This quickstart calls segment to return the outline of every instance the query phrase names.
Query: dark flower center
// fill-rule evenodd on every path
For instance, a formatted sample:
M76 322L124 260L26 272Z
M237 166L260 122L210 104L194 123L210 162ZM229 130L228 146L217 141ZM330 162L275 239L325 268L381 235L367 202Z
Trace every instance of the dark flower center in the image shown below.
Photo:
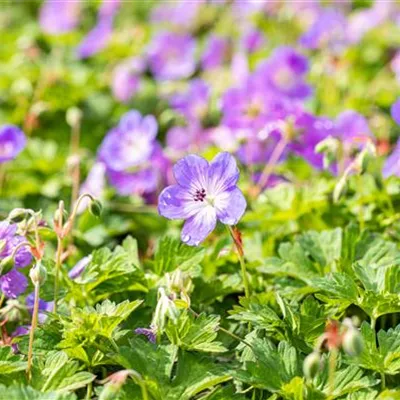
M206 196L206 192L205 189L197 189L194 195L194 201L199 201L203 202Z

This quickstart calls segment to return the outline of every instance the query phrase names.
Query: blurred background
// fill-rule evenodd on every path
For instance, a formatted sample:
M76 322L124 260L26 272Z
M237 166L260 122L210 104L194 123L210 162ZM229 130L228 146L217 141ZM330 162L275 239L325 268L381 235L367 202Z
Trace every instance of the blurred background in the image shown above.
M26 147L14 160L1 164L1 187L0 210L3 217L13 208L21 206L44 210L48 217L53 214L59 199L64 199L68 206L76 194L85 190L101 197L107 204L103 223L97 222L88 214L81 217L78 235L83 242L96 247L108 240L132 232L146 238L148 230L156 233L165 230L165 221L158 217L155 206L158 192L170 179L170 165L183 155L192 151L211 156L220 150L236 151L240 135L227 133L224 128L233 129L227 122L223 96L229 89L246 85L251 74L279 48L289 46L304 57L308 65L298 72L310 87L310 94L301 99L302 105L309 113L332 120L345 110L355 110L367 119L380 155L387 155L400 134L400 130L390 116L390 107L399 95L400 67L400 10L397 1L269 1L231 0L121 1L117 0L89 1L68 0L24 1L1 1L0 8L0 125L11 124L18 126L27 137ZM99 147L110 130L117 126L122 116L131 109L155 116L158 126L157 140L162 149L162 161L151 166L164 172L162 182L152 191L114 184L109 170L106 178L99 162ZM287 163L297 171L293 174L300 182L309 179L315 173L300 160L289 158ZM290 83L284 73L277 78L284 86ZM200 80L205 85L192 89L193 82ZM195 113L196 121L190 119Z

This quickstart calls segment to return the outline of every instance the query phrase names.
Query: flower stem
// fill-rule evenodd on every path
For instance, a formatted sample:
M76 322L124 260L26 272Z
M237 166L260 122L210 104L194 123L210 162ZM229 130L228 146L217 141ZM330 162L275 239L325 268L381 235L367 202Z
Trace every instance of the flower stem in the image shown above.
M333 394L335 387L335 374L338 351L336 348L333 348L330 353L329 357L329 361L328 382L328 399L332 399L333 398Z
M59 278L62 261L63 244L62 240L59 236L57 239L56 264L55 265L55 270L54 291L54 305L53 312L56 313L57 311L57 305L59 286Z
M383 392L386 388L386 384L385 373L383 372L380 373L381 379L381 388Z
M236 234L231 226L227 225L226 225L229 232L232 238L234 243L237 250L237 253L241 267L241 270L242 276L245 292L245 296L247 299L250 295L250 288L247 275L247 271L245 262L244 258L244 254L243 247L240 242L240 239L238 239L238 235Z
M70 154L72 161L72 169L71 173L72 179L71 206L70 204L72 214L74 206L79 194L80 176L80 164L79 155L80 133L80 118L78 118L72 126L71 131L70 150Z
M39 294L40 286L37 282L37 284L35 284L34 297L34 305L32 317L32 318L29 341L28 362L27 369L28 381L32 380L31 379L32 355L33 357L33 346L34 334L37 324L38 317L39 303Z
M263 189L264 185L266 185L270 176L271 175L276 164L279 160L283 153L288 143L287 139L284 134L274 149L268 162L265 166L262 172L257 184L258 188L258 195Z

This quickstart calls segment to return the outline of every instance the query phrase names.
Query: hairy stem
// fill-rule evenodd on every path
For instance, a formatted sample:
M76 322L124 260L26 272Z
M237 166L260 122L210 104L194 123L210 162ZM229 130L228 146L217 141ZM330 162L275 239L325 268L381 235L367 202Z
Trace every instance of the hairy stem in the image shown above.
M33 310L31 326L29 339L28 362L27 369L28 381L32 380L31 379L31 369L32 365L33 349L34 334L37 324L38 317L39 303L39 294L40 286L37 282L37 284L35 284L34 297L34 306Z
M332 399L335 387L335 375L338 352L339 351L335 348L331 350L329 357L329 361L328 380L328 399Z
M58 292L59 290L59 278L62 262L63 244L62 240L59 236L57 239L57 245L55 269L54 290L54 305L53 312L56 313L57 311Z
M248 279L247 274L246 264L245 264L243 248L239 242L238 241L237 236L233 230L232 226L227 225L228 230L232 238L236 248L241 268L241 272L245 291L245 296L247 299L250 295L250 288Z

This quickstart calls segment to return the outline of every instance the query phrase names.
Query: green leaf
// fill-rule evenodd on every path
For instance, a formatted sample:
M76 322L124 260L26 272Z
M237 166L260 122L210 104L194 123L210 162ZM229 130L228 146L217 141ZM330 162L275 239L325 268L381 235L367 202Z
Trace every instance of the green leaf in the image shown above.
M170 272L178 268L184 271L188 270L199 265L203 259L206 251L200 247L193 247L185 245L179 240L166 235L159 241L154 258L154 261L152 267L154 271L157 275L161 276L167 272Z
M11 347L6 346L4 347L0 347L0 375L5 375L10 374L21 371L26 370L27 366L27 362L23 361L21 357L17 355L14 355Z
M72 393L60 393L52 392L42 393L29 386L17 385L15 384L10 386L0 385L0 398L10 400L77 400L77 396Z

